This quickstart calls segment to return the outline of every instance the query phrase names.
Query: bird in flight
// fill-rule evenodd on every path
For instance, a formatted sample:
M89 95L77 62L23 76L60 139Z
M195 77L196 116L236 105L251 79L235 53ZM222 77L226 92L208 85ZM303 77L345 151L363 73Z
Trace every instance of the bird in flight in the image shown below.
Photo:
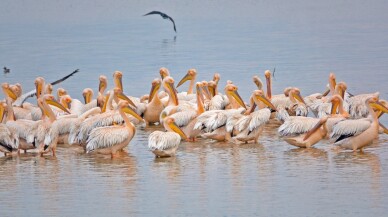
M142 16L145 16L155 14L160 14L158 15L162 16L163 19L167 19L171 20L173 24L174 30L176 33L176 28L174 20L169 16L167 14L157 11L153 11L148 13Z

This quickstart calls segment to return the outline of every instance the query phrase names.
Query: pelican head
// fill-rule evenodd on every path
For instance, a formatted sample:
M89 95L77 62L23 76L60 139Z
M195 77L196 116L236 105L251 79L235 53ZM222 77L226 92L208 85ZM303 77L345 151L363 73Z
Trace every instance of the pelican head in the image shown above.
M62 96L67 95L68 95L67 91L66 90L62 88L58 88L57 91L57 96L59 100Z
M202 83L202 88L203 92L207 98L207 99L211 99L211 97L212 97L208 87L208 83L209 82L205 81L200 82Z
M170 76L169 70L167 68L163 67L161 68L160 68L159 72L162 79L163 79L168 76Z
M335 92L341 96L343 100L344 98L344 96L347 89L347 86L345 82L341 82L337 83L335 88Z
M152 82L152 85L148 100L148 102L151 102L153 98L155 95L156 94L157 94L160 88L161 84L161 79L156 78L156 80L155 78Z
M286 97L290 97L289 96L290 91L295 87L286 87L283 91L283 92Z
M10 89L10 85L7 83L2 83L2 89L4 93L6 96L11 98L12 100L16 100L17 98L16 94Z
M13 85L10 85L10 88L17 97L20 97L22 94L22 87L20 83L17 83Z
M263 84L261 80L258 76L255 75L255 77L254 75L252 79L253 81L256 85L259 90L262 90L263 86Z
M123 93L121 89L117 87L115 88L114 89L114 96L118 98L119 99L125 100L126 101L134 107L136 108L136 106L131 99L130 99L124 94Z
M216 90L217 86L216 82L212 80L213 81L209 81L208 84L208 89L212 97L214 97L216 94Z
M70 114L70 111L66 108L60 103L56 100L54 96L50 94L45 94L41 100L44 100L46 103L56 107L60 109L69 114ZM47 113L46 114L48 117ZM42 101L41 102L42 104Z
M37 98L41 98L40 97L42 94L43 93L43 89L45 82L44 78L40 77L37 77L35 80L36 93Z
M102 94L103 94L107 87L107 77L103 75L100 75L99 78L99 93Z
M50 84L47 84L45 87L45 93L48 94L52 94L53 88L54 87Z
M143 118L142 118L129 106L129 102L127 101L120 101L118 105L118 108L124 112L131 115L137 119L142 122L144 122Z
M266 105L271 109L274 111L277 111L276 107L275 107L265 95L263 91L264 90L254 90L252 94L253 99L256 105L260 102L259 101L263 102Z
M368 97L366 100L366 103L370 105L372 108L382 111L380 112L388 113L388 108L381 103L378 98L379 97L373 96L372 97Z
M237 91L238 89L236 85L231 84L227 84L225 88L225 94L229 96L232 96L237 102L237 103L246 109L246 106L244 102L240 96Z
M168 76L163 79L162 84L166 91L168 91L171 98L175 105L178 105L178 99L176 91L174 85L174 79L172 77Z
M90 102L93 96L93 90L89 88L86 88L84 89L82 94L84 99L84 103L86 104Z
M300 90L297 88L292 88L294 89L290 90L289 94L291 94L291 96L300 102L304 104L306 104L302 96L301 95Z
M308 131L303 140L304 141L306 140L314 133L323 125L326 123L329 117L327 116L322 118L321 118L315 126L309 131Z
M119 89L123 90L122 79L123 73L119 71L115 71L113 75L113 77L114 83L116 88L121 88Z
M213 77L213 80L216 84L217 85L220 79L220 74L219 73L215 73Z
M331 111L331 115L335 115L337 112L337 108L339 107L340 103L342 100L341 96L337 94L333 96L328 99L329 100L327 101L332 103Z
M61 97L59 101L66 109L69 109L71 106L72 98L68 95L65 95L61 96Z
M189 69L187 73L179 82L177 86L177 88L187 81L190 80L195 80L197 73L195 69Z
M180 135L182 139L187 139L187 137L183 131L179 128L175 122L175 119L171 117L167 116L168 117L164 118L164 122L163 122L164 124L166 129L168 130L168 129Z

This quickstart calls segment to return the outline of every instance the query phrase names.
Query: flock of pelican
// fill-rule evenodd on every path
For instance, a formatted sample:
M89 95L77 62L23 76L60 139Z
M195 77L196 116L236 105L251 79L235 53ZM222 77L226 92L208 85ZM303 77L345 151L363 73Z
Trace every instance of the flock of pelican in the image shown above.
M257 86L246 103L240 96L237 87L232 81L227 81L222 92L218 90L220 75L216 72L211 81L196 82L197 71L191 68L175 87L175 82L166 68L160 68L161 79L153 79L150 93L139 98L129 96L124 93L122 81L122 72L116 71L113 75L114 88L107 91L108 81L106 76L99 76L99 89L97 97L93 99L93 91L89 88L83 89L83 102L73 98L62 88L58 88L55 97L53 93L53 87L41 77L35 78L36 104L24 102L21 84L11 85L5 82L1 85L6 98L0 102L0 150L6 155L20 154L20 151L33 150L41 155L51 153L55 157L57 144L67 144L81 146L88 153L99 153L114 156L128 145L136 133L136 125L144 125L160 124L166 131L154 131L149 135L148 148L158 157L167 157L174 156L181 141L195 142L198 138L242 144L250 142L257 143L265 125L270 122L277 123L279 136L291 145L307 149L325 138L343 149L360 150L369 145L377 138L379 133L388 133L388 131L378 120L384 113L388 113L387 101L379 99L379 93L352 95L347 92L347 85L343 82L337 82L334 73L329 74L328 90L324 93L316 93L302 97L300 89L293 87L286 87L282 94L273 95L271 71L265 71L266 90L259 76L253 76L253 82ZM186 82L190 82L187 92L178 92L177 88Z

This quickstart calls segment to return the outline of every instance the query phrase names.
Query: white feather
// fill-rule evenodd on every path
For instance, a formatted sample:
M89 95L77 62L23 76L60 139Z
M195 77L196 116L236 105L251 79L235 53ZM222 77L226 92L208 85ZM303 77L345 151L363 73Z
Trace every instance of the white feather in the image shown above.
M174 132L168 132L154 131L149 135L148 142L148 148L151 150L164 150L177 147L179 146L181 139L180 135Z
M129 133L126 127L120 126L108 126L106 127L101 127L93 129L90 133L90 134L89 138L87 142L86 149L88 153L93 151L97 149L100 149L114 146L125 141L125 140L129 138Z

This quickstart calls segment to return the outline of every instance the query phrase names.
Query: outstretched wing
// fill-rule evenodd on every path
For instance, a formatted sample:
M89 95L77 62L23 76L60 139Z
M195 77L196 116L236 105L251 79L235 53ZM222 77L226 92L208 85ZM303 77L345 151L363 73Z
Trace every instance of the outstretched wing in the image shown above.
M169 15L168 18L172 21L175 33L176 31L177 33L176 29L176 26L174 21Z
M163 15L161 14L164 14L158 11L152 11L148 13L142 16L145 16L155 14Z
M15 106L21 106L28 98L32 97L36 94L36 90L32 90L28 92L19 97L13 104ZM78 69L77 69L68 75L62 78L51 83L49 84L54 85L55 85L64 81L70 77L72 76L80 70Z

